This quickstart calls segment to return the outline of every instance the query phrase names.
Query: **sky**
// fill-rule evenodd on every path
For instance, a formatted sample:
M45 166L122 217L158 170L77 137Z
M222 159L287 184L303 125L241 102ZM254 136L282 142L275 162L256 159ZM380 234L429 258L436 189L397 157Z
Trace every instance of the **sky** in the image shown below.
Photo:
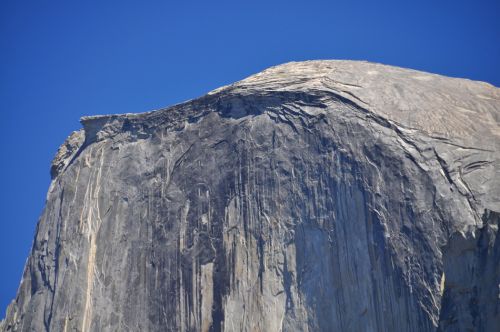
M365 1L354 0L334 1L259 1L126 1L56 0L46 1L0 0L0 272L0 320L4 315L6 306L15 296L32 243L37 221L43 209L50 178L50 163L59 146L71 132L80 128L79 117L86 115L143 112L164 107L200 96L211 90L244 78L271 66L291 61L318 59L342 59L365 60L452 76L484 81L500 87L500 1L475 0Z

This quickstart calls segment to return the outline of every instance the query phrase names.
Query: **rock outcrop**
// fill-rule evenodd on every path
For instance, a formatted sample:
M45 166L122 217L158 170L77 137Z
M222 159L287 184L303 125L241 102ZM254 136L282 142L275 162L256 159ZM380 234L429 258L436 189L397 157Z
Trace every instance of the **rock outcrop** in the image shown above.
M83 129L72 134L57 153L51 169L52 181L17 297L9 307L1 331L479 331L495 331L500 325L500 239L498 233L500 206L500 90L488 84L364 62L340 61L310 61L274 67L197 99L150 113L83 117Z

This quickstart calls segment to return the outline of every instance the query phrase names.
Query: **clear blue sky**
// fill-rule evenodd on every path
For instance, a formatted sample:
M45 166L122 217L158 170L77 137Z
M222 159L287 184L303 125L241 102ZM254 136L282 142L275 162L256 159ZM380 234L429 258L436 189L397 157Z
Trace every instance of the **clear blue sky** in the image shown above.
M218 87L243 78L270 66L294 60L319 59L360 59L423 70L446 75L481 80L500 86L500 1L423 0L417 1L271 1L76 1L40 1L2 0L0 4L0 188L0 317L4 316L5 307L15 295L48 187L50 162L58 147L72 130L79 129L79 118L84 115L148 111L196 97Z

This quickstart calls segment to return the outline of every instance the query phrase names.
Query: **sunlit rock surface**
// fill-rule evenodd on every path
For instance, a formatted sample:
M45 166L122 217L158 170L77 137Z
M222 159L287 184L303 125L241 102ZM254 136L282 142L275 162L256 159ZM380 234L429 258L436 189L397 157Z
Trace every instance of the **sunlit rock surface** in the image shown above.
M56 154L51 170L53 179L18 293L0 327L2 331L447 331L499 331L500 241L497 237L500 206L500 90L488 84L364 62L342 61L312 61L280 65L186 103L149 113L83 117L83 129L72 134Z

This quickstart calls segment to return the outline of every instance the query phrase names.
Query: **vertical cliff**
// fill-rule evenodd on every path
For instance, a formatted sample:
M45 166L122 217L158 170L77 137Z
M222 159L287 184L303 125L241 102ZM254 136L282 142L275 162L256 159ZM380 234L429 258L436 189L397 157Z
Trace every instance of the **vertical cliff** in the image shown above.
M500 208L500 89L487 84L363 62L339 61L312 61L278 66L183 104L148 113L86 117L81 119L83 129L71 135L58 151L51 169L52 181L18 294L0 327L1 331L481 331L494 331L500 324L500 245L497 239Z

